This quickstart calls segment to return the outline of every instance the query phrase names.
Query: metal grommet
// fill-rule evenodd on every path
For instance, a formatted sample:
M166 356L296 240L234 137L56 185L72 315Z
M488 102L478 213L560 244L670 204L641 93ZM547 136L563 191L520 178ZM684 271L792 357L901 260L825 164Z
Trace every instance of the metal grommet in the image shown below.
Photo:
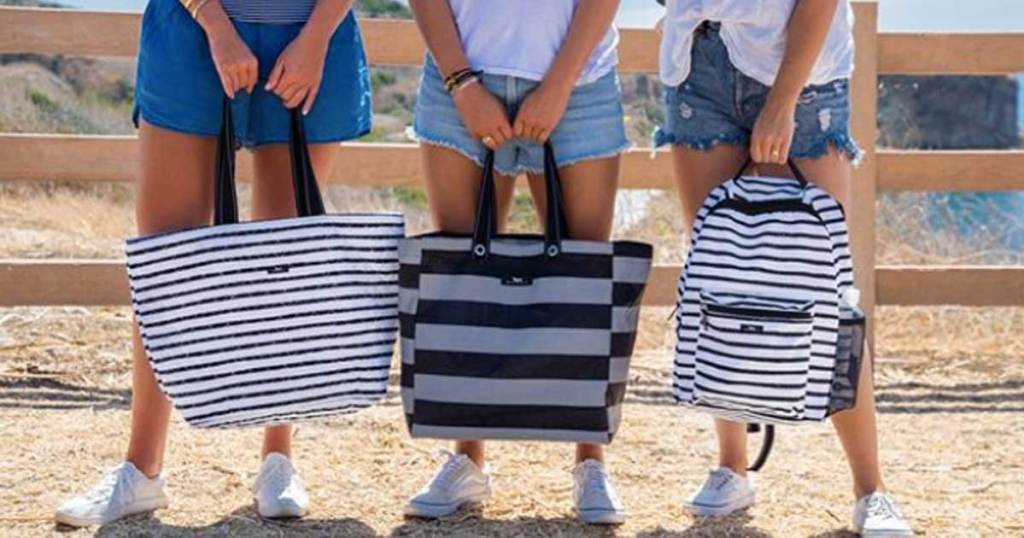
M555 257L559 255L560 249L558 245L551 244L547 247L546 252L548 257Z
M482 244L476 244L473 249L473 252L476 256L481 257L485 256L487 253L487 248Z

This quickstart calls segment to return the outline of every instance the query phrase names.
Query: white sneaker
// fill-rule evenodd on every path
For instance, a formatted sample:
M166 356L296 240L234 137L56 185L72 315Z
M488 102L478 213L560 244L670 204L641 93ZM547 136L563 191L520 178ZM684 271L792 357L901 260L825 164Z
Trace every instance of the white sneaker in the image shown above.
M620 524L624 522L625 514L612 482L603 463L593 459L587 459L575 466L572 471L574 482L574 511L582 522L590 524Z
M453 514L463 506L484 502L491 494L491 478L485 470L481 470L468 456L444 451L445 461L426 487L410 499L405 508L405 514L409 516L432 518L438 518Z
M855 506L853 521L855 530L864 538L884 538L913 536L913 531L901 514L893 498L883 492L876 492L867 495L858 500Z
M106 524L131 515L167 507L169 503L165 490L165 481L163 477L149 478L137 469L134 464L126 461L108 471L99 482L84 494L69 500L62 504L55 512L55 519L58 523L78 527Z
M296 518L304 516L307 512L309 501L308 496L300 479L295 469L288 458L282 454L272 452L267 455L262 465L254 485L254 496L258 512L263 518Z
M755 501L755 493L752 478L742 476L725 467L721 467L711 471L708 478L702 487L684 505L696 516L724 516L753 505Z

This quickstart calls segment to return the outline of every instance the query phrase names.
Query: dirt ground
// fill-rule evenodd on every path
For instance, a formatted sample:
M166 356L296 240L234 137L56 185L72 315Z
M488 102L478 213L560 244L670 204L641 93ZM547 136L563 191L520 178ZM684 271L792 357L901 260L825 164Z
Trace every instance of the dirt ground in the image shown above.
M395 392L378 408L320 424L300 426L297 433L296 461L313 499L310 517L294 522L264 522L254 513L249 488L258 466L259 433L255 431L212 432L190 429L176 416L166 464L172 499L171 508L96 529L74 530L53 526L50 514L60 500L84 488L121 457L128 431L130 388L128 353L129 315L128 309L21 308L0 310L0 506L0 535L9 536L436 536L847 537L850 533L851 483L839 446L828 425L784 429L769 465L758 477L759 502L749 513L720 520L698 520L681 510L682 499L702 482L716 452L709 419L673 406L667 391L669 356L665 309L650 309L645 319L620 435L609 451L609 460L630 515L627 524L615 529L585 528L571 517L570 447L537 443L494 443L489 451L497 479L496 495L481 508L436 523L402 518L402 504L432 473L441 443L408 439ZM879 313L880 356L877 381L884 463L888 482L922 537L1023 536L1024 532L1024 347L1014 327L1024 327L1024 313L1008 309L1003 327L988 326L973 340L963 333L963 313L892 308ZM909 326L925 327L910 336L898 329Z

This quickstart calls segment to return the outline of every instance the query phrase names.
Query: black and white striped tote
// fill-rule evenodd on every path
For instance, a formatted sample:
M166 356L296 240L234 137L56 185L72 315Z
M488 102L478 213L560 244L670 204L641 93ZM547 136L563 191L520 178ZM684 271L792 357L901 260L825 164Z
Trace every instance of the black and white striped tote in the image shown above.
M384 397L397 329L397 241L404 236L403 217L397 214L326 214L309 158L300 116L292 114L291 151L298 218L239 223L233 176L235 150L229 108L226 104L215 181L215 222L213 226L129 239L126 250L133 305L147 354L160 386L191 426L220 427L267 425L336 414L368 406Z
M400 246L401 392L408 425L413 437L453 439L517 439L609 443L618 429L643 290L650 271L652 248L642 243L565 240L559 179L551 148L546 147L547 209L545 236L496 236L492 154L486 161L474 236L431 234L404 240Z
M830 403L837 366L837 340L841 299L854 284L848 234L842 207L823 190L806 182L795 165L789 163L797 179L736 176L713 191L702 205L693 229L689 256L680 280L677 343L673 390L678 401L721 417L744 422L790 424L821 420L838 408Z

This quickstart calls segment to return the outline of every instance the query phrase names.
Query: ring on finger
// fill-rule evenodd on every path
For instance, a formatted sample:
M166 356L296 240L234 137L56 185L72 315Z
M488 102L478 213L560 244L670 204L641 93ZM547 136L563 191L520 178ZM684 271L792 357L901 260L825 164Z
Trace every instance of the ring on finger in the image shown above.
M489 147L493 147L495 142L494 138L490 136L484 136L481 140L481 142L485 145Z

